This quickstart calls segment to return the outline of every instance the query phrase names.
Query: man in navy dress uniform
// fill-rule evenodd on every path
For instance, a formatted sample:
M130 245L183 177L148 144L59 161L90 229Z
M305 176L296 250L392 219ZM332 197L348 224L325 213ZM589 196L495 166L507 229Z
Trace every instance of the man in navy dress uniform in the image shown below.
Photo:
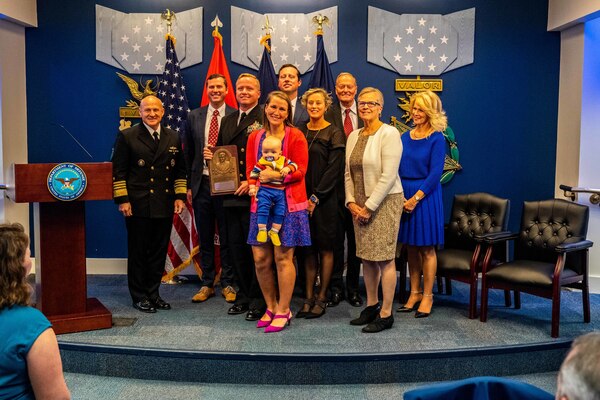
M162 103L156 96L146 96L140 103L139 111L143 122L119 133L115 142L113 160L113 197L125 219L128 236L128 284L134 307L142 312L153 313L158 309L167 310L172 307L159 296L159 288L165 264L173 217L174 213L181 213L186 199L186 169L180 139L178 133L165 127L160 123L165 112Z

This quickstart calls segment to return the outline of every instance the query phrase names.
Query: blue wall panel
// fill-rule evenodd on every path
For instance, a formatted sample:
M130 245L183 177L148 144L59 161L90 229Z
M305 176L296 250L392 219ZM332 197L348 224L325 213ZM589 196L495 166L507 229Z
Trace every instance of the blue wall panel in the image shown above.
M444 90L441 96L459 144L461 163L464 167L444 189L444 199L447 215L454 194L478 191L487 191L513 200L511 227L517 227L522 201L553 197L554 189L560 38L558 33L546 32L547 0L529 0L525 2L508 2L497 0L377 0L367 1L317 0L295 1L269 0L223 1L161 0L130 2L111 0L97 0L98 4L124 12L160 12L168 7L176 12L199 6L204 6L204 63L182 70L191 106L199 104L203 83L213 47L209 24L217 13L225 26L223 30L225 54L230 52L230 5L258 12L309 12L337 5L339 21L338 62L332 65L333 74L348 70L357 76L360 87L373 86L380 88L385 96L384 119L402 115L396 104L403 93L394 92L395 73L366 62L367 9L369 5L399 14L406 13L446 14L476 7L475 58L474 64L443 74ZM117 69L95 60L95 2L88 0L46 0L38 2L39 28L27 29L27 85L29 162L91 161L58 125L63 125L90 151L95 161L108 161L119 122L118 109L130 96L126 87L116 75ZM126 235L123 220L110 201L87 203L87 251L88 257L126 257ZM249 69L229 63L232 78ZM302 77L307 84L309 73Z

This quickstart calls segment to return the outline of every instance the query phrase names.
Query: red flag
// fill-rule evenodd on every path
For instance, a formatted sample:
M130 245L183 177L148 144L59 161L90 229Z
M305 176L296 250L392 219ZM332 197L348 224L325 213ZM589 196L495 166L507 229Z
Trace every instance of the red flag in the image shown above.
M235 96L235 88L233 87L223 50L222 43L222 37L215 26L212 34L214 39L214 47L210 63L204 85L206 89L206 82L209 75L217 73L225 76L228 92L225 99L225 103L229 106L236 109L238 108ZM201 102L201 106L205 106L209 104L209 102L206 90L203 90Z

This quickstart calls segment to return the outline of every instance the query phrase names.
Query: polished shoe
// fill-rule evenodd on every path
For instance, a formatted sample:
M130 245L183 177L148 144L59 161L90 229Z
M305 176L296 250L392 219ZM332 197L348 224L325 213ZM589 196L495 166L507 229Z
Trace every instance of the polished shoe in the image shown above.
M311 299L306 299L304 300L304 304L301 310L296 314L296 318L305 318L310 312L315 303L315 299L313 298Z
M163 300L161 297L159 297L152 301L154 306L157 310L169 310L171 309L171 305Z
M261 318L264 313L263 311L256 309L249 309L247 313L245 319L247 321L257 321Z
M330 307L334 307L338 305L343 300L343 296L342 293L335 291L337 292L333 292L330 299L327 304Z
M261 318L266 315L267 316L270 318L267 320L265 320L259 319L257 323L257 328L263 328L268 327L271 323L274 316L274 313L268 309L267 309L263 316L261 316Z
M194 303L198 303L206 301L208 298L216 296L215 295L215 291L214 289L207 286L203 286L197 293L197 294L193 296L192 301Z
M237 292L232 286L228 286L224 288L221 291L222 296L224 297L226 302L231 303L235 302L237 296Z
M273 316L271 323L271 325L267 326L264 331L266 333L270 333L279 332L281 331L291 324L292 313L289 310L288 314L277 314ZM276 320L277 319L286 319L286 323L282 326L281 327L272 325L272 322Z
M405 304L398 308L397 309L396 311L399 312L407 313L411 312L416 311L419 306L421 302L421 300L420 300L414 303L412 307L409 307ZM411 291L411 295L414 294L422 294L422 292L421 291L415 292ZM422 299L423 296L421 296L421 299Z
M349 294L347 300L350 305L354 307L359 307L363 305L363 300L358 293L354 292Z
M425 312L417 310L415 314L415 318L424 318L429 317L429 316L431 313L431 307L429 311L430 312ZM432 297L433 299L433 294L429 294L431 295L422 295L425 297Z
M230 315L238 315L248 311L249 307L248 304L235 304L229 308L227 312Z
M157 311L153 303L148 300L149 299L145 299L138 302L133 303L133 307L142 312L149 313L156 313Z
M371 306L364 308L361 312L359 317L350 321L350 325L365 325L370 323L374 321L377 317L381 309L381 305L378 303Z
M367 333L376 333L386 329L390 329L393 325L394 321L393 315L388 316L390 317L382 318L379 314L376 319L363 328L362 327L362 332Z

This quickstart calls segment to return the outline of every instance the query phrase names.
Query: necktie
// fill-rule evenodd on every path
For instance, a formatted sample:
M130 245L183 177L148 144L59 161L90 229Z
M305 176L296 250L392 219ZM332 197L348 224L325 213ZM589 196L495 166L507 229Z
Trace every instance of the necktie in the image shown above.
M351 117L350 119L350 114L351 110L348 108L349 109L345 109L345 117L343 125L344 125L344 131L347 137L353 130L353 127Z
M154 131L152 135L154 140L155 144L158 144L159 142L159 137L158 132Z
M218 121L219 112L218 110L214 110L210 123L209 129L208 144L208 145L212 147L216 145L218 137L219 126Z
M238 126L240 125L247 115L245 112L242 112L240 115L240 120L239 118Z

